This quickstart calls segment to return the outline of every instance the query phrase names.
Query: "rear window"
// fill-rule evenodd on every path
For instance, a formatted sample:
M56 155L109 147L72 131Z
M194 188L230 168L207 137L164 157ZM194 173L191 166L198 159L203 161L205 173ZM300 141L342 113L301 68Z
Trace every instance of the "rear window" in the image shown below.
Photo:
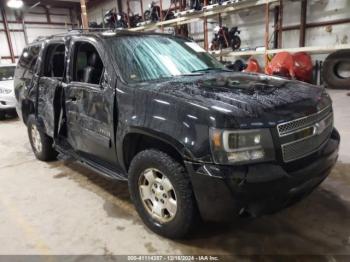
M2 81L13 80L14 76L15 67L13 66L8 66L4 67L0 67L0 81Z

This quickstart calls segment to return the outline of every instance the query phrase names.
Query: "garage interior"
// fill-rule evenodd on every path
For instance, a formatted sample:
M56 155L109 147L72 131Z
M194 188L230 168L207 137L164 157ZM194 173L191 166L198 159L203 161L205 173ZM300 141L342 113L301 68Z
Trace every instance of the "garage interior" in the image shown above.
M188 238L180 240L170 240L152 233L141 221L130 199L127 183L107 179L75 162L64 160L42 162L35 159L28 139L26 127L17 116L8 114L0 123L0 256L14 255L214 255L229 259L245 259L255 261L256 256L291 256L306 261L310 259L325 261L348 261L350 257L350 132L349 88L350 69L349 56L346 63L332 72L325 70L326 59L333 52L350 51L350 0L254 0L224 1L220 4L213 4L207 0L203 1L200 11L191 9L186 1L160 0L154 2L161 10L157 21L146 21L146 11L150 10L152 20L151 0L57 0L53 1L19 0L0 0L0 64L15 64L28 44L41 37L84 29L92 31L109 30L110 25L106 15L110 10L122 15L122 29L136 32L149 31L190 37L208 52L235 71L249 70L253 72L268 73L268 69L274 70L295 54L302 52L305 63L310 66L299 79L296 71L281 72L286 76L325 87L333 101L334 125L339 131L341 138L338 161L327 179L312 193L300 202L277 213L256 218L240 218L229 223L205 223ZM226 40L214 42L217 27L236 28L240 44L233 47ZM336 74L342 79L348 79L347 89L327 80L330 73ZM19 8L10 7L8 2L22 2ZM113 29L117 28L118 21L113 21ZM136 15L138 20L133 24Z

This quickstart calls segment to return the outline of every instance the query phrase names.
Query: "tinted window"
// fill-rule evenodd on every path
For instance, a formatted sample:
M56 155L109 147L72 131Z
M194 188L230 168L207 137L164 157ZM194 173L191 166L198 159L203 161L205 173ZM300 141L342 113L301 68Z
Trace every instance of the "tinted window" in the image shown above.
M81 82L93 84L99 84L102 75L103 69L103 64L99 54L93 45L83 42L79 42L75 44L74 51L74 59L72 77L73 81L77 82Z
M40 49L40 45L35 45L37 46L31 46L24 49L22 55L19 60L18 65L19 66L23 69L23 73L22 74L24 78L31 78L33 75L35 70L35 66L39 55Z
M65 45L63 44L50 44L46 49L43 67L43 76L50 77L58 78L60 79L62 78L64 73L65 55Z
M33 71L40 51L40 46L30 46L32 47L25 48L19 61L19 63L21 66L31 70L32 71Z

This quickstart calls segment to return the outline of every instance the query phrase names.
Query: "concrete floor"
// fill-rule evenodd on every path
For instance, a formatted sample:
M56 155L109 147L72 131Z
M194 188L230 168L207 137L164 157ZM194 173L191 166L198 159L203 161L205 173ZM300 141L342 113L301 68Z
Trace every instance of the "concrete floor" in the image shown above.
M0 254L188 254L217 254L256 255L265 254L350 255L350 110L349 103L350 99L344 91L331 91L335 106L335 123L342 135L342 142L339 162L330 176L314 193L298 204L277 214L260 218L255 220L241 219L229 225L210 224L204 225L191 239L179 241L171 241L160 237L147 230L138 217L129 199L126 183L109 181L75 163L66 163L60 162L46 163L35 160L28 141L25 126L17 120L8 120L0 122Z

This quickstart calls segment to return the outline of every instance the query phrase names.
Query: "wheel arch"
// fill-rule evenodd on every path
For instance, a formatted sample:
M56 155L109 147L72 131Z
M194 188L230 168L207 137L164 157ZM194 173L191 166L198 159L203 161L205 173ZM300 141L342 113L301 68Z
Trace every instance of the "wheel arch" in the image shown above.
M124 170L128 171L130 164L132 160L135 155L143 150L153 148L161 151L168 154L176 160L183 164L185 159L191 159L192 155L183 145L173 138L168 135L151 130L146 129L132 128L124 137L122 143L121 149L122 163L124 166Z
M21 104L22 116L23 122L27 125L29 115L34 114L35 114L35 106L33 101L29 99L24 99Z

